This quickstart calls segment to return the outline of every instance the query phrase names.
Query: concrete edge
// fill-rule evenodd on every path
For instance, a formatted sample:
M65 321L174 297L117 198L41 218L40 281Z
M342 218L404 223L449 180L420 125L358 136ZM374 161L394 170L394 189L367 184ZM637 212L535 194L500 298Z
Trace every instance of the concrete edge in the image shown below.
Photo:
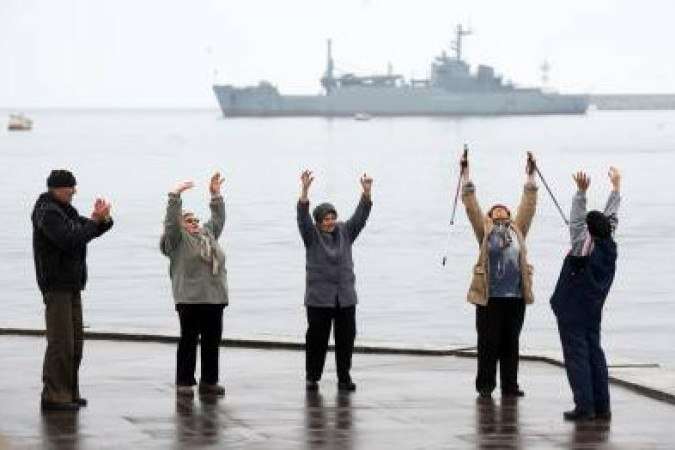
M381 346L363 345L356 345L353 353L370 354L381 354L415 356L451 356L467 358L476 358L475 347L466 347L446 350L440 349L403 348ZM84 335L85 339L95 340L176 344L178 340L178 336L85 331ZM222 340L221 346L237 348L247 348L265 350L304 350L304 343L267 340L243 339L235 339L227 338ZM675 405L675 394L641 384L620 377L609 375L610 383L623 387L645 397ZM45 330L9 328L0 328L0 335L27 336L40 337L45 335ZM540 362L564 368L563 362L552 357L526 354L519 357L523 361ZM332 345L328 348L333 349Z

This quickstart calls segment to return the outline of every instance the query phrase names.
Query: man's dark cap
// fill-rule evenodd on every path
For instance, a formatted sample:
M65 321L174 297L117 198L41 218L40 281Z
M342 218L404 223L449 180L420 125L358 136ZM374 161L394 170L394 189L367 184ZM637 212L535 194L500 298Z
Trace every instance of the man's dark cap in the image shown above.
M57 170L52 170L50 174L47 179L47 187L50 188L74 187L77 184L74 175L70 171L62 169L55 169Z
M322 203L314 208L313 212L313 216L316 223L319 224L322 222L326 215L333 213L337 218L337 212L335 208L332 204L328 203Z
M586 217L586 223L588 227L589 234L594 238L601 239L608 239L611 235L611 226L609 218L605 216L602 212L595 210L589 212Z

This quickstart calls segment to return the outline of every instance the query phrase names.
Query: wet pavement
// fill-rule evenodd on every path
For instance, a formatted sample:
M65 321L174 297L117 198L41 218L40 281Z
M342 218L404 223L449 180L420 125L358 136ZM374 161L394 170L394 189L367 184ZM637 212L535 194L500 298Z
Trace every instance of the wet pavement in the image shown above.
M236 349L225 348L221 354L221 370L228 393L224 399L204 397L177 400L173 387L175 345L96 341L85 342L85 355L81 376L81 391L91 404L77 413L39 412L40 377L44 340L40 338L0 336L0 448L128 449L207 448L288 449L453 449L564 448L601 449L672 448L675 406L647 398L612 385L614 418L611 424L599 422L576 425L562 421L562 411L571 406L571 396L562 369L543 363L521 363L521 383L528 396L516 401L497 397L492 401L477 401L473 389L475 359L451 357L355 354L353 375L358 385L357 393L339 394L335 386L334 365L330 355L320 394L306 395L303 382L304 353L295 351Z

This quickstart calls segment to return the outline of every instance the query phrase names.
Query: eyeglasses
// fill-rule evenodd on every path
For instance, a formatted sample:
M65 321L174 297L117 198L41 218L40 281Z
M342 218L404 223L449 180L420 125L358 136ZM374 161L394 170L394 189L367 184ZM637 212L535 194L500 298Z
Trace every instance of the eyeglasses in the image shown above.
M198 218L191 217L184 219L184 221L189 224L199 224L200 220Z

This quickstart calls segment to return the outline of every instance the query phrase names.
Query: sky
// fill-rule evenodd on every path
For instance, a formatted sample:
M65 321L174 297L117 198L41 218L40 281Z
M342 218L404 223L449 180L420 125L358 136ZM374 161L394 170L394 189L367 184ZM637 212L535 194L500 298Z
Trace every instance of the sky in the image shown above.
M344 72L385 73L389 62L404 77L427 77L432 57L449 48L457 22L470 27L473 33L465 39L464 56L473 67L480 63L494 66L499 74L521 86L540 86L543 61L551 65L548 87L567 93L628 93L675 92L675 58L671 58L675 32L675 4L664 0L574 0L558 1L508 0L234 0L0 0L0 108L101 107L143 108L218 107L211 90L213 82L249 86L268 79L284 93L319 93L319 78L324 70L326 38L332 38L335 66Z

